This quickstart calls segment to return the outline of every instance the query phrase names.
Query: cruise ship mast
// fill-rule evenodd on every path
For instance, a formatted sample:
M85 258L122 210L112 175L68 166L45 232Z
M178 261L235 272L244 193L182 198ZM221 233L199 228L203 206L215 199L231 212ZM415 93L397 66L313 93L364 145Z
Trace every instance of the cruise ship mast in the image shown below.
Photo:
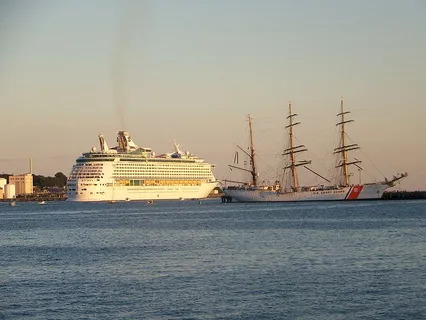
M300 189L298 180L297 171L298 166L306 165L311 163L311 160L304 160L298 161L296 158L296 153L304 152L308 151L305 145L299 145L295 146L294 140L293 127L297 125L301 124L301 122L294 122L294 118L298 116L298 114L292 112L292 108L291 101L289 101L289 114L286 119L289 119L289 124L284 128L289 129L289 148L285 149L282 155L289 156L290 160L288 165L284 167L284 170L291 169L292 184L291 186L292 190L296 192Z
M355 150L360 149L359 144L346 144L346 137L345 124L355 121L351 119L349 120L345 120L345 115L350 114L350 111L344 111L343 97L341 99L341 112L336 115L340 118L340 122L337 123L336 126L340 126L340 143L338 147L334 149L334 154L340 154L341 158L339 163L335 168L341 168L341 174L343 186L349 186L349 178L350 176L348 168L350 165L354 165L360 170L362 169L358 164L362 162L360 160L348 161L348 152Z

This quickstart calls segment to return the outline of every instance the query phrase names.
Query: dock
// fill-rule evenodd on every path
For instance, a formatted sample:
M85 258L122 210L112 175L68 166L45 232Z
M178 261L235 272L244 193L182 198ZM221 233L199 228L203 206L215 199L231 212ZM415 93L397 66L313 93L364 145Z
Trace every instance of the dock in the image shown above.
M381 199L384 200L413 200L426 199L426 191L390 191L384 193Z
M228 203L232 202L232 197L230 196L222 195L221 198L222 203Z

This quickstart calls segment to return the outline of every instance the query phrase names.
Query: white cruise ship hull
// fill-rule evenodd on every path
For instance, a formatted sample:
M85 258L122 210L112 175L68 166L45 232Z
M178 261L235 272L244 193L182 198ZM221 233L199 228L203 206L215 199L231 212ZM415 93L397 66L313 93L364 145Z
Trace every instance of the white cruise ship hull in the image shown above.
M126 201L149 200L167 200L190 199L201 199L207 197L217 185L217 182L211 182L207 183L203 183L199 186L175 186L171 187L157 186L131 186L110 187L102 189L92 188L86 188L87 190L80 191L68 195L67 201L84 202L111 201Z
M325 190L307 191L282 193L270 190L259 189L227 188L224 191L225 195L239 202L286 202L309 201L328 201L351 200L365 200L380 199L389 186L381 183L371 183L373 184L357 185L331 190Z

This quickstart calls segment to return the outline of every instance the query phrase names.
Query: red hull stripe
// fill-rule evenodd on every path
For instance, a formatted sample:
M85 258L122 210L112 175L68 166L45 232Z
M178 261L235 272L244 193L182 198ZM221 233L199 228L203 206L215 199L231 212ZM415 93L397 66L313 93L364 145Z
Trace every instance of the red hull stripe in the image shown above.
M349 194L346 198L348 200L353 200L357 199L361 192L363 188L363 185L357 185L352 187Z

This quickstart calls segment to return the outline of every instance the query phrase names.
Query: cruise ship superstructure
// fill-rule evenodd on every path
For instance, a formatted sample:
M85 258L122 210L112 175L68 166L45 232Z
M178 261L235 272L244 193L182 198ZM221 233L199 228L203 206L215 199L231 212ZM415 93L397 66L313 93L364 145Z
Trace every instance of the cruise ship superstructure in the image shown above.
M212 172L213 165L206 162L202 159L188 152L182 152L179 145L175 143L173 152L157 155L150 148L138 147L131 138L128 132L119 130L117 138L118 145L112 148L108 147L103 135L99 135L100 151L93 147L90 152L84 153L76 161L69 176L67 184L67 201L122 201L145 200L188 199L199 199L207 197L216 186L217 182Z

